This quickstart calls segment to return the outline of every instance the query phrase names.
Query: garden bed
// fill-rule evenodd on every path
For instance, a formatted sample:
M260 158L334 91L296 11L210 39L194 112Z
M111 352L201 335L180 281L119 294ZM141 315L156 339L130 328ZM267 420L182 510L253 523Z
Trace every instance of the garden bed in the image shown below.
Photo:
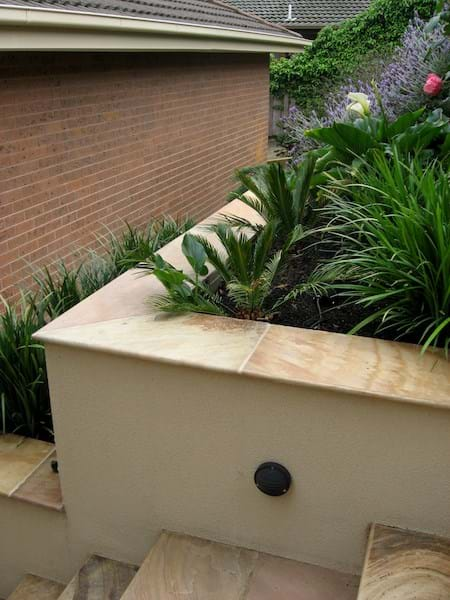
M448 478L442 474L449 472L450 364L440 353L429 349L422 354L415 345L205 314L160 315L149 303L166 291L157 278L131 269L48 325L35 336L45 344L66 507L71 519L71 532L82 531L83 543L95 536L98 551L123 549L123 530L132 531L125 546L128 553L166 528L204 535L216 540L242 544L334 568L351 571L360 568L367 524L375 518L399 526L448 535ZM293 476L293 488L285 498L269 499L257 490L252 479L258 465L267 460L280 461ZM160 256L192 277L195 273L182 250L184 235L159 250ZM260 216L237 199L222 210L260 223ZM221 217L217 214L190 233L204 235L205 227ZM210 235L211 243L220 250L219 240Z
M188 233L183 240L182 251L194 273L188 275L159 255L139 266L156 276L167 292L152 301L156 310L170 313L204 313L333 332L355 334L414 343L450 350L450 199L449 195L450 121L441 109L407 112L391 122L384 113L373 117L369 97L361 93L350 93L349 108L357 114L349 123L340 123L308 132L322 147L306 154L298 166L271 164L244 169L237 175L246 191L240 198L263 219L263 224L256 224L239 217L224 217L199 234Z
M318 296L311 294L302 294L282 306L273 316L271 321L278 324L346 334L371 314L371 310L348 302L338 296ZM317 239L298 245L284 272L280 274L279 280L273 294L276 300L282 298L286 289L292 289L295 285L307 282L316 269L323 261L330 260L336 255L336 246L317 235ZM394 335L377 333L375 326L366 326L359 334L370 337L378 337L384 339L395 339Z
M272 314L267 315L266 320L271 323L295 327L346 334L370 315L372 311L359 305L352 304L337 296L317 296L313 294L301 294L290 302L283 305ZM291 289L298 284L306 283L317 267L325 261L330 260L336 255L336 247L332 242L317 234L316 239L311 239L307 242L297 244L285 269L278 278L270 299L274 304L285 296L287 290ZM389 340L395 340L395 335L384 332L378 332L374 325L369 325L360 330L359 335ZM231 305L227 298L226 285L220 284L218 290L227 305ZM420 341L412 337L404 341L415 343Z

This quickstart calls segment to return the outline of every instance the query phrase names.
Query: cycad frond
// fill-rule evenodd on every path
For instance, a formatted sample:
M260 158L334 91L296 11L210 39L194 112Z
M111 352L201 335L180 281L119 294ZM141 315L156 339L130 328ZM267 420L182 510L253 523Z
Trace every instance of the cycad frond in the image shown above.
M257 237L254 246L253 254L252 275L254 279L259 278L263 272L272 251L274 239L274 226L270 221Z
M282 267L282 260L283 256L282 251L278 251L266 264L262 277L263 282L266 293L269 293L276 277L279 273Z
M197 302L187 301L181 301L168 295L166 296L161 295L151 299L151 305L156 309L162 312L177 314L182 314L192 312L197 313L218 315L219 316L226 316L226 311L221 307L219 302L215 303L202 298L199 298Z
M227 262L228 262L226 258L224 259L219 252L207 238L203 236L196 236L196 238L202 245L208 258L208 260L224 280L228 280L231 276Z
M247 230L250 232L257 233L263 229L264 225L260 223L259 224L253 223L248 220L244 218L231 215L222 215L223 221L228 225L238 230Z
M316 159L309 155L297 169L284 168L280 163L273 163L265 165L253 173L243 173L240 177L241 182L253 194L248 197L243 196L241 199L259 213L266 222L271 222L276 226L275 231L279 239L285 239L296 225L302 225L305 229L313 226L316 219L316 198L317 192L314 188L314 176L316 164ZM242 220L236 219L233 223L241 229L244 225Z

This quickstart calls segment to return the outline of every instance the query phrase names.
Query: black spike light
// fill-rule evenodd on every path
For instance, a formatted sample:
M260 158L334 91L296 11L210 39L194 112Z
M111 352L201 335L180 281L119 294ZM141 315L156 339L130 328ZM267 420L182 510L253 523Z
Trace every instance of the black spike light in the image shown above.
M264 462L255 470L254 481L257 488L264 494L275 497L277 496L281 496L287 493L290 487L292 479L288 470L280 464L275 462Z

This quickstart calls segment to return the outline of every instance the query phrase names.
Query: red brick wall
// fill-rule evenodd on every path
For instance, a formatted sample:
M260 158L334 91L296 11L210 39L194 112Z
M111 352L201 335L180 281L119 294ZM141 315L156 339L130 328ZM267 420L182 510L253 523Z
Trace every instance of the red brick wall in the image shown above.
M93 244L97 233L104 231L104 225L115 231L122 229L124 219L136 225L145 224L151 216L164 214L203 217L220 207L232 186L231 177L234 168L265 160L268 119L268 58L260 55L152 54L0 54L0 293L10 298L16 297L19 286L26 289L31 285L29 265L42 266L62 257L73 264L78 249Z

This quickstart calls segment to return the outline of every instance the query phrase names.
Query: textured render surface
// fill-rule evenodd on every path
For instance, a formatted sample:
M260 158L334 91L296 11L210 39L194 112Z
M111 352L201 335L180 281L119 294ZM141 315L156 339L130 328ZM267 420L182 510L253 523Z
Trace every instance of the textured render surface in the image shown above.
M335 24L357 15L368 8L371 0L254 0L226 0L229 4L270 21L289 27L315 27L319 28L331 24ZM290 4L292 8L292 19L288 19L288 8Z
M203 218L224 204L227 193L235 186L231 178L236 167L265 161L267 148L268 106L268 58L261 55L217 54L125 54L3 53L0 59L0 130L3 142L0 172L0 294L12 299L18 297L18 286L31 287L31 270L63 257L69 265L77 262L80 248L95 245L95 236L109 229L118 232L124 228L124 219L135 225L144 225L153 216L165 214Z
M181 597L187 600L270 600L277 598L285 600L355 600L358 578L333 571L232 546L220 544L197 538L165 532L160 537L141 567L137 575L124 595L122 600L175 600Z
M371 530L365 564L358 596L358 600L381 600L393 598L397 600L410 600L416 598L422 600L447 600L450 596L450 540L419 532L402 530L395 528L378 525L374 525Z
M244 14L233 6L220 2L205 0L167 0L163 2L155 0L81 0L76 1L58 0L0 0L0 6L11 6L33 8L46 8L62 10L73 12L88 12L97 14L138 18L143 19L222 27L226 28L275 34L293 37L291 33L262 20L252 15Z
M80 569L63 592L58 600L120 600L125 590L137 572L137 567L112 560L99 556L92 556L88 560Z
M32 575L26 575L12 594L8 598L8 600L57 600L64 589L65 586L56 582Z
M69 551L68 544L66 515L60 512L45 509L26 502L13 501L9 498L0 496L0 512L1 532L0 555L0 597L6 599L21 582L25 573L32 573L57 582L67 582L75 571L76 561L83 559L79 555L79 549L73 548Z
M450 439L450 411L306 386L289 385L276 381L154 361L49 343L46 348L52 394L53 411L65 507L69 517L71 541L81 539L83 548L139 565L163 528L348 572L360 573L368 525L373 520L448 536L450 532ZM252 479L257 466L268 459L280 462L290 471L294 481L290 492L281 498L269 498L257 490Z
M251 358L279 353L269 336L273 326L227 321L224 335L220 327L210 336L220 319L188 316L166 321L148 308L148 296L159 291L152 286L152 278L129 275L114 282L47 327L38 337L45 342L64 502L69 519L68 540L73 553L85 556L93 552L139 565L164 528L352 573L360 573L368 524L375 521L450 536L450 440L450 410L439 386L445 386L446 363L426 362L415 347L382 342L375 346L376 359L363 338L350 338L339 336L309 338L300 330L279 339L290 349L280 353L277 373L252 373ZM267 498L253 484L254 469L265 460L278 460L292 472L293 486L283 498ZM166 258L180 267L180 239L164 249ZM163 326L176 330L179 323L183 348L169 342ZM415 386L401 378L418 381L415 399L404 393ZM423 389L424 377L436 398ZM254 346L245 359L241 349ZM132 348L127 336L133 331Z

